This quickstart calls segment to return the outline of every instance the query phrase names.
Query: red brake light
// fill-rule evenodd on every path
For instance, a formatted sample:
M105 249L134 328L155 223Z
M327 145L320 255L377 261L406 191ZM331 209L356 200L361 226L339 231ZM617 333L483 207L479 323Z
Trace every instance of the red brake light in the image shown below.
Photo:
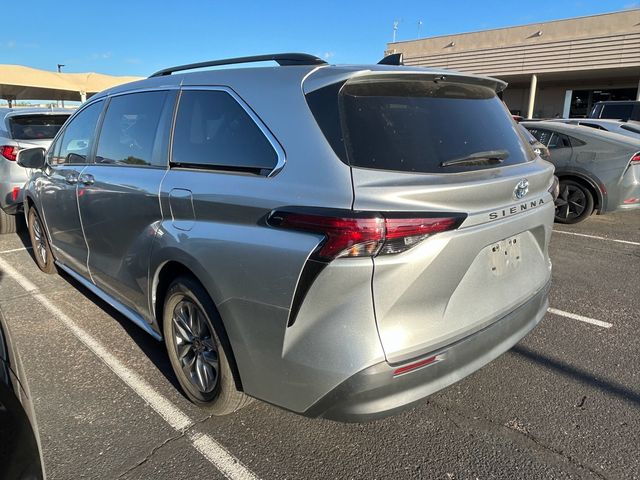
M11 161L15 161L17 157L18 150L17 148L13 146L9 146L5 145L6 146L0 146L0 154L6 159Z
M401 253L409 249L432 234L456 228L460 224L463 217L442 217L408 218L397 217L387 218L378 215L364 216L329 216L311 213L300 213L277 211L270 216L268 223L275 226L319 233L325 235L326 239L314 254L318 259L331 260L341 257L361 257Z
M14 202L17 201L21 188L19 187L14 187L12 190L12 199Z
M630 162L632 165L636 165L640 164L640 152L637 152L637 153L633 155Z
M291 213L284 214L279 226L286 228L291 228L321 233L327 236L327 239L316 254L320 257L326 259L331 259L343 256L366 256L376 254L379 243L384 236L384 226L380 218L344 218Z

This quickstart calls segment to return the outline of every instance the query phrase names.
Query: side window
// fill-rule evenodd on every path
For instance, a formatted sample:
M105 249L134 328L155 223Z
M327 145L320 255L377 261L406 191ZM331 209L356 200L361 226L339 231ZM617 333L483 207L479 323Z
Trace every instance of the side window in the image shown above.
M549 146L549 142L552 135L552 132L546 130L540 129L530 129L531 134L540 142L546 146Z
M173 140L172 163L185 166L203 166L214 168L238 170L266 174L276 166L278 158L275 150L259 127L239 103L229 93L222 91L183 91L180 98Z
M606 129L599 125L591 123L585 122L578 122L579 125L584 126L590 127L596 129L606 131Z
M103 101L99 101L90 105L77 114L66 127L53 148L50 151L49 164L80 164L87 163L97 124L103 105Z
M577 147L585 145L587 143L574 137L568 137L571 145L571 147Z
M166 123L162 121L168 91L155 91L122 95L112 98L107 108L99 137L96 155L96 163L144 166L166 166L166 156L157 146L162 140L163 135L158 135L159 125Z
M548 144L548 148L553 149L564 148L571 147L571 143L568 136L554 132L551 136Z

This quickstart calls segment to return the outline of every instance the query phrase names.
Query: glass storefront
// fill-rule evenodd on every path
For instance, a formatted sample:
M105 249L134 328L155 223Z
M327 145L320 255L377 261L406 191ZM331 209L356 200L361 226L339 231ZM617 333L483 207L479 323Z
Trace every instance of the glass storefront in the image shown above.
M577 90L572 91L572 95L570 109L570 118L581 118L586 117L595 103L601 101L636 100L637 88L613 88L611 89Z

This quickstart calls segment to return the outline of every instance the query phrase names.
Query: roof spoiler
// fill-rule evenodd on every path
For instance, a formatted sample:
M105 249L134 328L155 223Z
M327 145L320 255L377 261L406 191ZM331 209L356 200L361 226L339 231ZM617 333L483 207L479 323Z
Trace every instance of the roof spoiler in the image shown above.
M188 64L172 67L155 72L148 78L171 75L171 74L177 72L207 67L258 62L274 61L281 66L325 65L328 63L318 57L312 55L301 53L281 53L277 54L270 54L215 60L197 63Z

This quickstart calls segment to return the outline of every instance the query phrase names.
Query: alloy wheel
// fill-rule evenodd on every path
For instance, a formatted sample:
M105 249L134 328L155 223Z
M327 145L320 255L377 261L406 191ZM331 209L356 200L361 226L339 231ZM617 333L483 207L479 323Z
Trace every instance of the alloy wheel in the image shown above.
M568 220L580 217L584 212L587 205L587 198L584 191L578 186L570 184L565 184L561 186L560 193L555 203L555 214L556 218Z
M38 217L36 216L33 221L33 232L35 240L35 244L34 246L41 260L43 265L47 265L48 258L46 245L46 241L40 221Z
M173 311L172 321L173 339L175 350L183 373L190 382L202 393L208 393L214 390L218 382L220 369L218 352L214 335L210 325L201 309L190 299L185 298L176 305Z

